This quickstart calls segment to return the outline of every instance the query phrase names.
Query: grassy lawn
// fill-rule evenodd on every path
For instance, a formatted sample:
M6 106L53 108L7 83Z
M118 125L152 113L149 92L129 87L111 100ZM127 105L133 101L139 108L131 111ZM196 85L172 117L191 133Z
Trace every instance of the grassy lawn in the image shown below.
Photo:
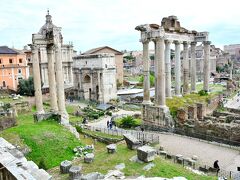
M129 150L124 142L117 145L117 152L114 154L108 154L106 149L106 145L102 143L97 142L94 146L95 146L95 153L94 151L95 157L94 162L90 164L84 163L81 158L74 161L74 164L82 166L83 174L94 172L99 172L105 174L110 170L115 168L115 166L121 163L125 163L126 167L122 170L125 174L125 176L133 176L133 177L137 176L144 175L148 177L157 177L155 176L173 178L171 177L181 176L185 177L189 180L211 180L216 179L215 177L203 176L197 175L182 167L181 165L175 164L170 161L157 157L153 162L156 166L152 168L152 169L148 171L144 171L143 168L147 163L140 164L140 163L131 162L129 159L137 154L136 150ZM59 174L59 168L55 167L50 170L49 171L55 179L59 178L68 180L68 176ZM93 140L90 138L85 138L81 135L81 139L84 144L92 144Z
M130 81L135 81L139 82L141 76L139 75L135 75L137 76L132 76L124 77L125 80Z
M223 85L219 84L209 84L209 89L210 89L212 93L221 92L225 89L226 89ZM197 92L203 89L203 83L199 84L196 85Z
M22 147L26 145L31 149L31 152L26 155L27 159L32 160L37 164L39 164L40 160L43 160L47 168L51 168L59 165L61 161L66 159L71 160L74 154L72 149L82 143L74 137L68 130L54 121L45 121L38 123L34 123L32 113L25 113L27 114L22 114L18 116L18 126L4 130L4 131L0 132L0 136L4 138L10 142L16 145L16 144Z

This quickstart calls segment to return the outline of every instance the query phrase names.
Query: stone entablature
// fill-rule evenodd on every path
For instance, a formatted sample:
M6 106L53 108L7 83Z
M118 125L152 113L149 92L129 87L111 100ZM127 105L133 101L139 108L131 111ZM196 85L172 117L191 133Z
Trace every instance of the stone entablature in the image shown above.
M83 55L77 56L73 58L74 62L73 64L74 70L73 68L74 78L74 92L76 97L82 98L86 100L92 100L97 101L101 103L106 103L113 99L117 99L116 78L116 74L115 55L108 53L102 53L98 54L93 54Z

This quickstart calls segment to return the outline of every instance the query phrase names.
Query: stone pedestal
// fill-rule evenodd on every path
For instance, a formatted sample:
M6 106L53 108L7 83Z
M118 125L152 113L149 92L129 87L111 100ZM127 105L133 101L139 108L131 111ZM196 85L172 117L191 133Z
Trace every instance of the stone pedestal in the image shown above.
M186 110L183 108L181 108L177 110L177 119L179 123L184 124L185 122L188 118L188 114Z
M81 178L82 172L81 174L82 167L78 166L72 166L69 170L69 180L74 180L81 179Z
M106 146L108 154L109 153L115 153L117 148L116 144L108 144L110 145Z
M173 127L174 123L171 116L168 108L166 107L168 106L163 107L151 105L143 105L142 111L143 123L144 127L147 129L155 128L157 129L160 127L170 129Z
M94 154L93 153L89 153L85 155L84 158L84 162L87 163L92 163L94 160Z
M156 150L150 146L146 146L148 145L140 147L137 149L137 156L139 160L146 162L150 162L154 160L156 152Z
M197 106L197 118L200 120L202 120L206 114L206 105L204 104L198 103Z
M69 173L69 170L72 166L72 162L67 160L66 160L62 162L61 161L60 167L60 171L62 174L66 174Z
M196 120L197 118L197 107L193 105L192 106L188 106L188 119L192 119Z
M140 146L141 142L133 136L130 134L124 134L123 136L128 148L132 150L136 149Z

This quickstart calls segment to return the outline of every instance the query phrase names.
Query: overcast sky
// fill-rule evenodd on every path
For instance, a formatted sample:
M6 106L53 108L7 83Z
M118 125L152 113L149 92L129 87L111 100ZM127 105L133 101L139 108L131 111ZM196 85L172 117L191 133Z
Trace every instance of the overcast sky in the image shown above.
M120 50L141 50L141 45L139 42L140 33L134 29L138 24L155 23L160 24L162 18L171 15L176 15L180 21L181 25L190 30L194 29L198 31L209 31L212 43L222 48L224 44L240 43L240 0L223 0L219 1L215 0L158 0L0 0L0 45L7 45L10 47L21 48L25 45L31 43L31 34L38 32L40 28L45 22L45 17L48 7L54 24L62 28L62 32L65 43L72 42L75 50L82 52L95 47L107 45Z

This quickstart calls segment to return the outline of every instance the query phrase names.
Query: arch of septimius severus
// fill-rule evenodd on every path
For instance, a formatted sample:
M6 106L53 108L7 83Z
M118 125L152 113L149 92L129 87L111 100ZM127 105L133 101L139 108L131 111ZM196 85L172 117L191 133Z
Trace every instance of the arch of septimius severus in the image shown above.
M46 22L44 26L40 30L37 34L32 34L32 43L30 46L32 51L33 73L34 84L35 92L35 98L36 104L37 114L40 119L44 119L44 115L45 113L43 107L42 92L39 61L40 53L41 49L45 49L47 53L46 61L48 62L48 76L49 86L50 102L51 110L55 113L59 114L61 117L61 124L65 124L65 125L69 124L68 116L65 105L64 84L62 61L61 53L62 45L62 39L61 28L56 26L52 22L52 18L48 10L48 14L46 16Z
M176 16L171 16L162 19L161 26L157 24L146 24L137 26L135 29L141 32L141 36L140 41L143 46L143 64L144 82L143 86L144 90L143 103L143 109L142 111L144 126L167 127L171 127L173 123L172 122L168 107L166 105L166 97L171 97L171 73L170 50L171 43L175 44L175 96L181 96L181 77L183 77L183 94L187 94L190 93L189 83L191 83L191 92L196 92L196 59L195 50L197 42L200 42L204 44L204 68L203 89L209 92L210 66L209 68L210 45L211 41L208 41L208 32L204 32L190 31L180 26L180 22L178 21ZM155 100L153 105L150 99L150 61L148 52L149 50L149 42L154 41L155 53L155 93ZM183 61L181 66L180 52L181 53L180 45L183 45ZM191 63L189 63L189 56L188 51L189 45L191 48ZM181 71L184 74L181 76Z

